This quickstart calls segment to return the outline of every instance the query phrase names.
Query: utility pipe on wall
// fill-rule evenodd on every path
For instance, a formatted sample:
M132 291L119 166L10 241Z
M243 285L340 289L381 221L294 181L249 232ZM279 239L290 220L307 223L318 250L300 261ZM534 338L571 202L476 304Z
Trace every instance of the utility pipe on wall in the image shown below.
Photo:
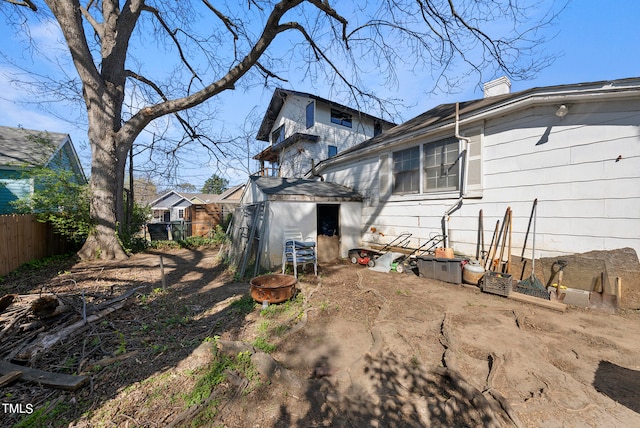
M468 168L467 156L470 139L459 134L459 103L456 103L455 116L455 136L462 145L460 153L462 161L459 185L460 193L459 198L455 204L447 210L441 220L444 239L444 247L449 247L448 223L450 215L462 206L464 197L466 196L466 179Z

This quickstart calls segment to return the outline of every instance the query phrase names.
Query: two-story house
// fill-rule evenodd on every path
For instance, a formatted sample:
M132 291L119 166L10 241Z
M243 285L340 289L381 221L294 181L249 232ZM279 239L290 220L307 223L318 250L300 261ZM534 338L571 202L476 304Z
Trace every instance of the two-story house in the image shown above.
M395 126L396 124L311 94L277 88L273 95L258 132L257 139L270 144L255 157L261 164L260 176L302 177L311 170L312 164L330 158L347 149L375 136Z

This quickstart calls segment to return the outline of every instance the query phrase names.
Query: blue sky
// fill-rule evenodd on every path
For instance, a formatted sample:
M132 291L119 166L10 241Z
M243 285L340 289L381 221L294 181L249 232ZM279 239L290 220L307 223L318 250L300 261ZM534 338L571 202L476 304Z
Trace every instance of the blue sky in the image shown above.
M546 52L559 55L552 65L540 72L533 80L512 82L512 92L534 87L615 79L640 76L640 2L636 0L572 0L561 14L555 26L548 34L557 34L546 46ZM13 71L0 55L0 125L39 129L70 134L88 174L90 158L85 129L81 119L73 126L51 114L43 111L35 106L20 103L29 97L24 91L12 87L9 82ZM396 122L409 119L441 103L467 100L483 97L477 81L472 78L454 94L425 94L419 90L422 86L429 87L431 77L404 74L397 88L386 93L402 99L407 108L401 111L401 118L395 118ZM226 132L233 132L234 127L240 127L245 118L252 110L261 117L273 92L256 87L249 91L235 91L221 97L217 105L220 109ZM233 184L245 181L246 175L229 167L228 162L205 165L197 162L199 157L196 151L192 154L194 161L182 168L181 182L189 182L199 187L213 172L225 174ZM0 27L0 37L3 41L0 53L16 61L24 61L26 67L39 67L38 63L31 62L22 45L13 42L16 37L4 23ZM289 88L329 98L329 90L320 83L312 84L302 81ZM56 30L39 28L32 36L35 40L51 44L46 50L54 52L62 48L52 43ZM67 117L71 114L64 104L54 106L59 115Z

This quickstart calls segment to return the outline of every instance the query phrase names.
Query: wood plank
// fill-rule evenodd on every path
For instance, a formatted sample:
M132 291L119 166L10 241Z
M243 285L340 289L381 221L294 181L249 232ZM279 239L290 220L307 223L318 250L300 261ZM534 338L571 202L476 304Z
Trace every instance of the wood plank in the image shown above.
M527 295L520 293L513 292L509 294L508 298L514 300L526 303L530 303L533 304L561 312L565 311L567 307L565 304L558 302L547 300L532 296Z
M74 391L83 386L89 381L89 376L79 376L56 373L21 366L10 363L6 361L0 361L0 374L7 374L18 371L22 373L20 377L21 381L33 382L45 386L70 391Z
M22 373L22 371L14 370L16 371L12 371L5 375L1 376L0 377L0 387L4 386L8 384L21 377Z

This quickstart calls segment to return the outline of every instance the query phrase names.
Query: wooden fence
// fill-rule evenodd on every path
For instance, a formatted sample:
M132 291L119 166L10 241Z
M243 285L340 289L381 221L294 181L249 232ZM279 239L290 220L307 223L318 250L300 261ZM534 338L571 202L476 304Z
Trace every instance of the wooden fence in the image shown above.
M38 222L35 215L0 215L0 276L6 275L28 261L65 253L70 251L71 247L64 238L54 234L51 224Z

